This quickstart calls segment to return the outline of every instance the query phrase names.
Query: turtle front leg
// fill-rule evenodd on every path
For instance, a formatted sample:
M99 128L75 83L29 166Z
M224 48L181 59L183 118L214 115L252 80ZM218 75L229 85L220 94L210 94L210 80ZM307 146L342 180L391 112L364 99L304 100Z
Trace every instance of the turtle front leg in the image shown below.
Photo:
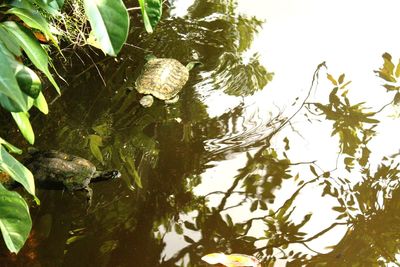
M146 95L142 97L139 102L142 106L146 108L152 106L152 105L154 101L154 100L153 96L149 95Z

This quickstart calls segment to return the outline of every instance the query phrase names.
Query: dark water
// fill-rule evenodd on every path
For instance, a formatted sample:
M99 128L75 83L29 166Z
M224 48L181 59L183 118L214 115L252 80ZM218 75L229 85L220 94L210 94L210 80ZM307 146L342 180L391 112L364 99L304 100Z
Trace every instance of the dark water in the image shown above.
M152 35L145 33L136 13L132 13L132 27L128 43L118 58L104 58L92 52L75 54L67 50L68 61L58 63L58 70L68 82L59 98L46 89L51 101L49 116L33 114L32 119L37 139L35 146L41 149L57 149L90 159L103 169L116 168L122 171L122 180L92 184L94 193L92 206L88 208L83 194L58 191L38 190L41 206L32 208L33 229L26 245L16 257L2 252L1 266L206 266L200 259L206 254L216 252L249 254L258 257L264 266L398 266L400 230L399 152L397 106L382 107L393 99L395 92L387 92L379 83L386 82L372 73L382 67L381 46L368 54L372 66L361 62L357 70L368 68L368 76L363 77L346 62L336 62L333 55L342 49L344 54L349 53L347 49L320 44L319 49L332 49L332 53L323 54L318 49L298 51L299 47L314 47L317 38L302 46L303 39L294 39L301 24L280 17L287 13L297 19L296 7L303 12L308 7L322 8L312 1L304 2L305 7L297 7L290 0L278 7L267 1L247 8L246 2L196 0L184 10L185 1L175 1L176 8L165 9L165 17ZM167 105L158 100L150 109L142 108L133 86L148 53L161 57L173 57L184 63L197 60L203 64L193 69L177 104ZM26 146L16 132L8 132L21 147ZM6 133L7 116L1 115L2 131ZM327 73L331 73L335 81L327 80ZM336 32L345 32L339 23ZM264 36L273 36L274 40L268 41ZM311 36L318 29L310 28ZM354 77L359 79L345 86ZM372 81L367 88L362 83Z

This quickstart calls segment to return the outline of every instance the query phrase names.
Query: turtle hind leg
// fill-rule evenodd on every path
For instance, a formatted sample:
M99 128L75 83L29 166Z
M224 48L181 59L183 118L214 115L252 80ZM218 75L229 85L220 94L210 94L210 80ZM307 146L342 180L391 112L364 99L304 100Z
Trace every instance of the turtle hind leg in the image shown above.
M165 103L168 104L172 104L177 103L179 99L179 95L176 95L176 96L170 99L165 100Z

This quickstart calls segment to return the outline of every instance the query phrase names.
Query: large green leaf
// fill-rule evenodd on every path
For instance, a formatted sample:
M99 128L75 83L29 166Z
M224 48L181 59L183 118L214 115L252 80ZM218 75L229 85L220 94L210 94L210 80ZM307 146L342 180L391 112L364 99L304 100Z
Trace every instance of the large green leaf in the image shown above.
M36 73L34 71L27 67L21 64L19 64L16 68L15 73L16 71L16 78L19 86L22 91L29 96L33 98L37 98L42 89L42 84L40 79Z
M32 173L22 164L9 154L5 148L0 144L0 170L2 170L9 174L14 180L18 182L33 196L35 196L35 188L34 179Z
M15 60L0 41L0 61L4 65L0 69L0 102L4 108L2 101L7 97L12 100L15 108L19 111L28 111L28 102L26 97L24 96L19 87L12 68L4 66L10 66L10 61Z
M13 14L17 16L22 20L30 27L38 30L42 32L48 39L52 41L55 46L58 47L58 43L56 39L51 32L49 24L45 18L38 12L35 10L15 7L10 9L5 13L9 14Z
M28 237L30 231L32 226L32 222L31 220L28 206L24 199L16 192L6 190L0 183L0 228L6 245L8 249L12 252L17 253L23 246Z
M11 113L14 120L18 126L22 134L25 138L30 144L33 144L35 138L33 130L29 120L29 114L24 112L20 112L16 113L13 112Z
M116 56L118 54L126 40L128 35L129 25L129 18L128 13L122 1L123 0L103 0L99 1L89 0L84 0L84 8L97 42L105 53L112 56Z
M47 101L41 91L36 99L35 99L33 104L43 113L46 114L48 114L48 108Z
M14 38L5 30L6 29L0 28L0 40L9 51L10 52L15 56L17 57L21 57L22 55L22 51L18 43L14 42Z
M52 76L48 68L49 61L49 57L46 52L30 31L24 27L12 21L7 21L0 24L0 26L7 30L15 39L15 40L23 49L29 58L36 67L44 73L56 89L58 93L60 93L60 89Z
M34 98L37 98L42 88L42 84L40 79L36 73L32 70L21 63L17 61L13 58L11 58L8 65L10 69L12 69L15 75L16 80L19 87L22 91L23 98L26 103L26 109L29 110L34 103ZM11 112L21 112L22 110L16 105L15 101L0 93L0 104L6 109Z
M162 15L162 0L139 0L139 5L140 5L144 24L147 32L152 33L155 26L156 26L160 19Z
M1 92L0 94L0 105L8 111L13 112L24 112L16 103L16 102L11 99L3 94ZM26 94L22 93L24 98L25 99L27 103L26 106L26 110L28 110L32 107L33 103L34 102L32 98L28 97Z

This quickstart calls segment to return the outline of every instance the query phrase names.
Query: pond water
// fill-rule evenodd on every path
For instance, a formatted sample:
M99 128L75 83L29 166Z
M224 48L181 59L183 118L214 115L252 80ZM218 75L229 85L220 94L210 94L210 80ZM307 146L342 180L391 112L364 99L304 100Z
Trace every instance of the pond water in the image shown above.
M170 0L164 17L153 34L145 34L137 13L132 12L132 26L128 43L118 58L104 58L93 52L89 54L68 52L68 62L60 62L57 68L66 81L61 97L52 96L49 87L50 111L48 117L33 113L32 120L37 137L36 148L56 149L90 159L102 169L116 168L122 171L122 179L93 184L93 204L88 208L83 194L39 189L40 207L32 207L33 230L25 246L17 257L3 252L1 261L6 266L206 266L201 257L212 252L238 253L256 256L264 266L326 265L331 266L395 266L400 264L400 217L399 162L400 148L398 108L399 94L397 69L400 39L397 33L399 2L387 0L381 1L256 0L252 1L206 0ZM134 84L145 61L144 57L151 53L159 57L173 57L184 63L197 60L203 64L193 69L177 103L168 105L157 100L151 108L140 107ZM27 147L14 131L14 143Z

